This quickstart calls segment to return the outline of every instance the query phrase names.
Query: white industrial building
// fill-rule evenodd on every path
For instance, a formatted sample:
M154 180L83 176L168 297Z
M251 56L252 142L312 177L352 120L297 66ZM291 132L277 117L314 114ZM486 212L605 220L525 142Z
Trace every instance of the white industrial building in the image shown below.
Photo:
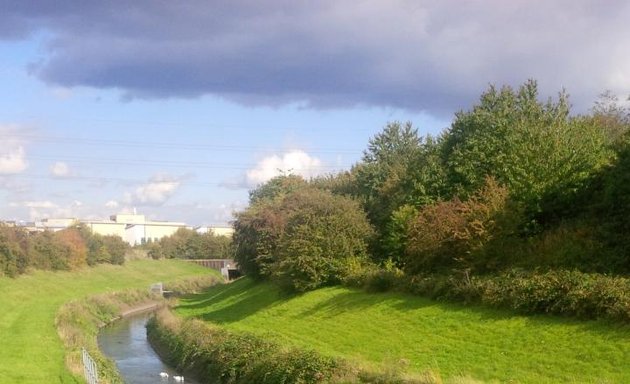
M109 220L81 220L74 218L50 218L28 224L24 226L30 232L50 230L51 231L58 231L79 223L83 224L94 233L106 236L111 235L118 236L131 245L139 245L144 243L157 241L164 237L172 235L180 228L185 228L192 229L200 233L207 233L211 232L216 235L229 236L233 235L233 228L220 226L214 227L190 227L182 222L156 221L149 220L143 215L135 214L118 214L110 216Z

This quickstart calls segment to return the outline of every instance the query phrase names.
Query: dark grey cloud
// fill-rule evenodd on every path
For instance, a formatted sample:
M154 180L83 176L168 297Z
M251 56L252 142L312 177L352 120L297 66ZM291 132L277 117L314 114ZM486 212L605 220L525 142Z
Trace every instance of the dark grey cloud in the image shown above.
M317 108L344 107L358 105L395 107L445 114L468 106L489 83L518 85L529 78L538 79L543 91L551 96L565 86L579 107L584 107L606 88L619 93L630 93L630 26L630 3L626 1L564 0L551 2L523 0L501 1L417 1L264 1L101 1L95 2L55 0L50 2L14 1L2 5L4 12L0 14L0 39L24 38L37 29L51 36L41 60L29 66L32 74L48 83L65 87L86 86L120 90L126 98L192 98L209 94L247 104L275 105L296 102Z

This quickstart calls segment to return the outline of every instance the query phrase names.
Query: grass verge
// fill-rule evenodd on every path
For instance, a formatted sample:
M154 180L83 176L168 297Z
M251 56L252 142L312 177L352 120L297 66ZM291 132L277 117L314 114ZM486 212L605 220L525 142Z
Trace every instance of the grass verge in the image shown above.
M428 369L439 374L447 383L467 381L461 377L469 377L488 382L547 383L630 383L630 365L626 364L630 351L630 326L599 321L581 321L544 315L522 316L509 311L437 302L418 297L396 293L369 294L359 290L340 287L325 288L297 296L287 296L272 285L243 279L229 285L213 288L206 292L183 300L176 311L181 315L219 324L231 331L248 332L291 346L313 349L327 356L340 357L373 370L385 370L392 362L407 361L409 374L421 374Z
M256 383L261 384L374 383L391 384L442 384L440 377L429 371L415 377L405 377L400 371L398 363L381 372L368 371L354 366L343 359L324 356L314 350L296 347L287 347L267 338L244 332L230 332L221 327L194 319L183 320L175 316L166 308L162 308L147 324L148 340L164 359L179 370L196 377L201 383L240 384Z
M170 281L189 277L209 274L209 270L189 263L175 260L156 261L152 260L140 260L127 263L123 266L105 265L72 272L37 271L14 279L8 278L0 278L0 382L28 384L53 383L77 383L76 378L66 369L64 347L55 328L55 317L61 305L69 301L100 293L117 291L132 288L146 288L149 284L159 281Z

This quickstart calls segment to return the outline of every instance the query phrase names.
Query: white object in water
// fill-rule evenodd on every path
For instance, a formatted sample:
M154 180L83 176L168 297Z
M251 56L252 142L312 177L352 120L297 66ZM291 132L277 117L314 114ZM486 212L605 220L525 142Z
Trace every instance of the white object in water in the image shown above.
M169 374L165 372L160 372L159 376L163 378L168 378L169 376Z
M174 380L177 382L184 382L184 377L182 376L173 376Z

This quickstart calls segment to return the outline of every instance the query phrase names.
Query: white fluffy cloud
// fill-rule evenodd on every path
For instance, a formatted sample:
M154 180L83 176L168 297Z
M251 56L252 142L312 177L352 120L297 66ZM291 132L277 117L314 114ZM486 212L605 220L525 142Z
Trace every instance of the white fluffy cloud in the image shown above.
M253 187L265 182L274 177L283 174L291 174L300 175L306 178L322 173L322 163L320 159L313 157L301 150L292 150L280 156L274 155L263 158L254 168L247 171L245 180L248 187Z
M70 175L70 169L66 163L64 162L55 162L50 168L50 170L53 175L53 176L60 177L65 177Z
M136 188L134 191L125 193L124 200L128 204L153 205L161 205L169 199L177 190L181 186L181 181L171 177L160 175L154 177L148 182Z
M114 200L111 200L105 203L105 207L110 208L117 208L119 207L119 203L118 202Z
M11 126L7 127L0 126L0 137L2 140L2 144L0 147L0 175L15 174L20 173L28 167L25 150L22 141L14 136L17 128Z

